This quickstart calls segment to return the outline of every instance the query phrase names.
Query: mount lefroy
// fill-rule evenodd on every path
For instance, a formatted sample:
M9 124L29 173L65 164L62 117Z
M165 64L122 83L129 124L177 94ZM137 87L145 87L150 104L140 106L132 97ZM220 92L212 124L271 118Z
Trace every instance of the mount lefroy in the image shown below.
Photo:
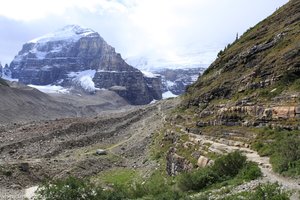
M144 76L139 70L127 64L122 58L120 54L116 53L114 48L107 44L101 36L93 30L74 25L69 25L55 32L30 41L23 45L22 49L11 63L9 67L12 78L17 78L21 82L26 84L43 85L47 85L51 84L60 85L67 87L78 87L83 89L88 92L93 92L98 88L103 88L113 90L132 104L146 104L150 102L154 99L161 99L161 82L160 77L154 77L150 80Z

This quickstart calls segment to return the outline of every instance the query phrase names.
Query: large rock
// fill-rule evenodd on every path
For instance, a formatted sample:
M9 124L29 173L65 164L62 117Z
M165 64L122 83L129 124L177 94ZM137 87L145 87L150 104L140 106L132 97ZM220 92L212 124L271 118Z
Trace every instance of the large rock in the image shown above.
M204 156L200 156L198 159L197 163L198 167L203 168L207 166L210 160L206 157Z
M12 74L12 78L18 78L20 82L27 84L44 85L53 84L65 86L82 86L83 90L85 88L82 84L78 84L78 80L74 82L76 75L86 73L83 79L81 76L79 80L94 87L103 88L107 89L116 86L120 86L125 88L125 93L123 89L119 94L126 99L129 103L136 104L146 104L150 102L154 99L161 99L159 84L152 85L150 81L145 79L142 73L138 70L127 64L122 58L120 54L116 53L114 48L107 44L101 36L96 32L92 30L73 25L69 25L54 33L48 34L24 44L22 49L10 64L9 68ZM159 79L154 81L159 82Z

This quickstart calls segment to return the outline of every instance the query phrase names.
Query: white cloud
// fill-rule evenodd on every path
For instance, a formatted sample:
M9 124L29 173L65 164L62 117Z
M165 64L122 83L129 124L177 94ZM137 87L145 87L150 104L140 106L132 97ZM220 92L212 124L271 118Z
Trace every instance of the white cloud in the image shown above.
M68 24L77 24L97 30L108 43L115 47L117 51L122 53L123 57L138 56L148 57L180 63L189 62L208 63L213 60L218 50L234 39L237 32L240 34L275 11L275 9L289 0L251 0L156 0L28 0L24 1L16 0L8 0L0 6L0 27L9 27L10 34L0 33L0 61L11 59L17 52L23 43L29 40L60 28ZM12 20L1 21L1 16L15 21L13 27L6 24L1 24ZM10 58L6 58L11 51L15 52ZM9 53L3 51L10 45L8 49Z
M99 12L100 13L104 11L107 12L122 12L126 11L126 7L122 4L116 1L110 0L112 1L106 0L72 0L28 0L24 1L16 0L10 0L1 4L0 11L0 15L16 20L29 22L27 21L38 20L44 18L50 15L57 15L62 16L67 9L74 8L86 9L90 12L95 13Z

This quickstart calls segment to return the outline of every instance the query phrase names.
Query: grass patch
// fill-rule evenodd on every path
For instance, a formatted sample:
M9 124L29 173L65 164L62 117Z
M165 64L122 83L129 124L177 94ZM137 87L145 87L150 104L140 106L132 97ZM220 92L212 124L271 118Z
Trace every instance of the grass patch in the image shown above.
M138 173L136 170L124 168L118 168L114 169L100 173L100 174L92 179L94 181L99 181L103 183L104 184L115 185L130 184L139 179L140 178Z

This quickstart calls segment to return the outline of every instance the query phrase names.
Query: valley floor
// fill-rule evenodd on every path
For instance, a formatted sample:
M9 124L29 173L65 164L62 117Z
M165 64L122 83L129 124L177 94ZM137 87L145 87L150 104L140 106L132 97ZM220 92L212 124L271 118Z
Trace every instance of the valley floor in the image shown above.
M115 111L107 111L98 116L91 118L69 118L61 119L10 125L5 126L0 129L0 177L0 200L16 199L24 199L25 189L38 185L43 181L52 178L57 179L70 176L83 177L91 177L107 170L116 169L128 169L139 170L144 177L150 176L151 172L155 169L160 167L158 162L149 159L149 147L153 141L154 133L164 125L166 114L181 101L177 98L162 101L146 106L129 107ZM279 175L273 172L268 157L261 157L247 146L237 142L222 138L203 135L199 135L187 132L185 127L177 125L195 144L209 144L209 150L213 152L231 152L236 150L240 150L247 156L248 160L258 163L263 173L263 178L237 187L232 190L239 192L245 190L252 189L260 183L271 182L277 182L282 185L285 189L296 191L300 191L300 181L286 178ZM102 149L106 151L108 155L96 155L97 149ZM295 192L291 199L295 200L299 198L299 193Z
M141 169L146 177L153 168L157 167L157 163L151 161L147 161L147 155L148 147L151 143L154 132L160 128L164 121L164 114L177 105L178 100L174 99L145 106L129 107L115 111L102 112L102 114L93 118L68 118L62 119L11 125L0 128L0 172L2 172L0 178L0 199L23 199L24 189L40 184L44 180L51 178L61 178L69 176L84 177L95 175L102 171L114 168L122 168ZM104 149L108 155L96 155L96 149Z

